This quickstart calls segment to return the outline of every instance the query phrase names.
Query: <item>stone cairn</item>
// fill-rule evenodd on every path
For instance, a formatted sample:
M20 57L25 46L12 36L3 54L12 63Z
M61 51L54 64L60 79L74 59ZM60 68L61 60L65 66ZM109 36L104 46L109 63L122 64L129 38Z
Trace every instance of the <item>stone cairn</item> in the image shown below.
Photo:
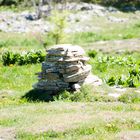
M38 83L33 86L35 89L39 89L48 91L50 93L54 93L58 92L62 90L70 90L75 91L80 89L81 85L86 84L90 84L99 85L101 84L101 80L96 76L91 75L91 66L85 63L89 60L89 57L84 56L85 54L84 50L80 47L79 46L75 46L68 44L64 44L62 45L57 45L47 50L47 53L45 62L42 63L42 70L39 74L38 72Z

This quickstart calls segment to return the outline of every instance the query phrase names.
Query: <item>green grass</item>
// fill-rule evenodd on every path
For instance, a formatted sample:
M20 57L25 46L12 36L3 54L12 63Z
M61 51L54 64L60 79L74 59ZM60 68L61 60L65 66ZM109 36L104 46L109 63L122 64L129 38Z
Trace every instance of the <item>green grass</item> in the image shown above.
M130 39L135 38L139 38L140 36L140 31L139 22L134 24L132 24L125 26L124 25L119 27L116 25L115 27L115 25L111 28L107 28L103 30L100 32L92 32L78 33L74 34L71 38L71 42L74 44L78 44L82 45L83 44L95 42L100 41L115 40ZM112 25L107 25L110 26ZM116 29L117 27L117 31Z
M47 139L45 138L52 139L84 139L86 136L92 139L98 137L97 139L114 139L120 132L134 130L140 130L139 117L139 104L134 104L110 103L80 103L56 102L52 103L28 103L19 105L9 106L3 107L0 111L1 115L0 120L1 128L0 126L1 131L5 127L15 127L17 128L14 132L17 139ZM135 116L135 118L132 117Z
M98 41L115 40L127 39L138 38L140 37L140 30L139 21L135 21L126 25L125 24L121 25L116 24L110 25L110 23L103 23L107 26L101 28L104 28L99 32L86 32L71 34L69 34L67 38L63 43L66 43L79 44L83 46L84 44L96 42ZM8 37L7 34L7 33L0 32L0 39L1 37L0 44L0 50L11 49L9 50L19 51L35 49L44 49L43 44L48 43L44 46L49 45L47 46L54 44L53 40L55 40L51 37L47 37L47 35L44 35L44 36L39 33L31 33L25 34L13 33L15 34L8 33ZM111 28L107 28L108 26L112 26ZM117 31L116 29L117 27Z
M68 91L60 92L58 96L51 97L45 92L33 90L32 85L37 82L37 76L34 74L41 71L41 64L18 66L17 65L3 66L0 60L0 133L1 131L0 138L5 139L34 140L53 139L58 140L62 139L75 140L95 139L100 140L116 140L121 137L122 133L131 139L130 132L133 132L134 138L137 134L134 133L140 131L140 103L140 95L138 87L133 89L127 88L125 92L120 92L122 95L117 99L108 96L108 93L117 93L120 91L115 90L104 83L102 86L92 88L87 86L83 87L80 92L75 93L67 92ZM99 41L110 40L115 40L136 38L140 38L140 27L139 20L132 18L132 20L126 23L110 23L103 16L103 19L96 17L93 20L93 25L100 26L101 30L93 32L70 34L68 39L63 43L68 43L79 44L88 48L88 44ZM47 40L50 44L47 45L53 44L53 39L42 36L38 33L21 34L15 33L6 33L0 32L0 55L7 50L14 52L21 52L40 49L44 51L43 41ZM92 72L104 80L111 76L118 77L122 75L128 76L130 66L127 64L120 65L117 61L115 64L103 63L99 63L98 58L104 56L114 56L115 58L122 57L127 57L131 56L139 67L140 61L140 53L132 53L128 52L120 54L110 53L112 54L103 54L95 51L89 55L93 57L89 63L92 65ZM125 18L131 16L135 16L131 13L127 14L121 13L120 17Z
M127 87L129 86L129 82L127 83L126 81L130 79L128 78L133 78L135 79L133 79L136 86L139 87L140 85L139 79L135 78L131 76L129 75L133 72L134 68L137 72L137 68L139 71L140 63L140 54L136 52L134 53L130 53L114 54L116 53L110 54L106 54L98 53L93 59L92 57L89 63L92 65L92 72L97 75L103 79L103 81L107 82L108 80L113 78L115 83L111 85L113 85L117 84L117 80L119 80L119 76L120 77L122 81L120 81L125 83L121 85L125 86ZM137 76L139 77L139 73ZM92 52L91 50L90 52Z
M41 64L33 65L17 66L6 67L1 64L0 69L0 89L3 90L1 89L7 90L24 91L31 89L32 85L32 84L36 82L37 76L36 77L35 73L39 72L41 68L40 65Z
M40 99L45 99L48 95L42 92L33 93L31 96L32 98L36 96L35 100L26 97L20 98L33 88L31 88L32 84L36 82L36 77L33 73L40 71L40 64L35 65L31 65L19 66L7 67L1 66L1 75L0 80L2 81L1 88L2 89L0 99L0 130L5 132L7 137L10 133L4 128L11 129L12 133L16 139L23 140L32 139L36 140L45 139L69 139L73 140L82 139L107 139L112 140L116 139L123 132L136 131L140 131L140 125L139 121L140 109L139 100L138 96L134 96L125 94L119 98L119 102L110 98L105 94L100 93L100 90L105 90L105 87L96 88L92 89L93 88L87 86L82 88L81 92L73 94L65 91L56 96L54 102L49 102L47 103ZM2 134L2 138L6 138ZM11 139L14 138L10 135Z
M16 118L12 119L8 119L0 120L0 126L10 127L15 125L16 123L17 125L18 119Z
M33 49L36 50L40 49L44 49L43 46L42 41L44 41L39 38L43 38L41 37L43 36L38 33L30 33L26 34L14 33L7 33L9 34L1 32L0 33L0 50L2 50L1 52L5 50L23 51L29 51Z

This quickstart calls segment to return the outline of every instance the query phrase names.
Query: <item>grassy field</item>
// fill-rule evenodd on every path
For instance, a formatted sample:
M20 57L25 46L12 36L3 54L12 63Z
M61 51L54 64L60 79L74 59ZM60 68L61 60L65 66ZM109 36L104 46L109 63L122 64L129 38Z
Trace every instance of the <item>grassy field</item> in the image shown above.
M131 42L135 42L135 45L132 44L133 50L131 47L130 50L132 51L139 46L140 30L140 22L138 18L133 18L135 14L129 13L121 13L120 17L131 17L131 22L115 24L108 23L105 19L94 19L94 24L100 26L101 30L98 32L94 32L70 34L68 38L64 43L80 44L85 49L88 55L89 50L94 50L89 63L92 65L92 72L100 77L103 81L103 86L91 88L89 87L83 87L81 91L74 95L66 91L59 94L59 96L53 97L52 100L48 100L46 93L37 92L33 92L32 85L38 81L35 73L41 71L41 64L31 64L20 66L17 65L3 66L1 58L0 65L0 139L5 140L50 140L54 139L75 140L127 140L139 140L140 136L140 80L136 77L139 77L140 63L140 58L139 47L137 52L129 52L129 46ZM46 36L42 36L38 33L34 34L30 33L28 34L6 33L0 32L0 57L5 51L9 50L15 52L23 53L24 51L37 50L39 49L45 52L43 45L43 41L47 40ZM110 83L106 81L111 77L115 77L116 79L114 84L118 84L118 77L125 77L125 84L119 85L121 90L108 85ZM133 81L136 87L129 87L130 71L135 69L137 73L133 75ZM109 93L118 93L122 96L118 99L107 96ZM109 53L99 51L98 45L102 45L105 51L109 49ZM113 42L115 40L121 40L122 47L118 46ZM115 48L123 49L127 48L127 51L114 52ZM102 41L106 44L110 44L110 46L106 45L106 49L100 42ZM104 24L99 25L99 23L103 20ZM111 29L106 27L111 26ZM47 47L49 47L50 43ZM94 54L96 54L94 58Z
M109 15L104 17L100 17L96 16L91 19L87 25L91 25L96 27L94 31L89 32L73 33L68 33L65 34L66 38L62 41L62 43L66 43L77 44L88 47L87 43L88 44L93 43L99 41L104 41L123 40L140 38L140 19L139 21L140 12L134 13L124 13L120 12L122 13L109 14ZM34 33L35 32L26 33L28 34L16 33L8 33L0 32L0 52L1 52L6 49L11 50L17 51L21 51L35 49L44 49L44 45L46 47L51 45L54 44L54 40L51 35L51 37L47 38L49 37L46 35L42 35L38 32ZM113 22L107 19L110 17L112 17L121 19L125 19L127 21L121 22ZM82 21L78 23L80 24L84 24L86 26L85 22ZM98 29L97 31L96 29L97 27Z
M0 128L2 137L5 138L11 137L11 139L21 139L28 140L36 139L40 140L45 139L86 139L108 139L112 140L120 138L124 136L130 138L139 138L139 128L140 130L139 118L140 104L126 104L114 102L115 103L106 103L102 102L98 103L99 102L93 103L79 103L81 102L76 103L62 102L58 102L46 103L28 103L13 105L9 105L4 107L0 110L1 118L0 122L1 126ZM132 132L132 137L131 135Z

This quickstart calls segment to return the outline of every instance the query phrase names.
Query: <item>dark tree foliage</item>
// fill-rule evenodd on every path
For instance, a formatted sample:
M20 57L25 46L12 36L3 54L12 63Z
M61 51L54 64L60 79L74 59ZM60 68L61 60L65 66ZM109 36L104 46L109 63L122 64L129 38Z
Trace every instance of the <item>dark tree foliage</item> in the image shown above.
M129 6L139 7L140 5L140 0L83 0L81 1L86 2L95 3L107 6L112 6L120 8L122 7Z
M0 0L0 5L16 5L20 4L23 0Z
M107 6L112 6L120 8L123 7L127 6L140 7L140 0L34 0L37 4L41 3L39 2L42 1L42 4L49 4L50 2L57 3L72 2L85 2L99 4ZM0 4L1 6L4 5L20 5L22 3L31 3L29 4L31 7L32 3L32 0L28 1L29 0L0 0Z

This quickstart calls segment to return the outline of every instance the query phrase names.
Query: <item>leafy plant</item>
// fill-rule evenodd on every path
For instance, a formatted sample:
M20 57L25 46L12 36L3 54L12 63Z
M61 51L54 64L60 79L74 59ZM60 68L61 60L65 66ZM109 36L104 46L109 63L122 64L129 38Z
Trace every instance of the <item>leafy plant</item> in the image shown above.
M15 53L8 51L6 53L5 51L2 55L2 61L4 66L10 66L12 64L23 65L28 64L32 64L39 63L43 61L44 61L45 57L45 54L40 51L32 52L28 52L24 54Z
M91 51L88 51L88 56L93 58L97 55L97 51L93 50L89 50Z
M5 52L2 56L3 65L6 65L15 64L18 60L20 56L19 54L13 54L12 52L6 51L8 52Z
M139 87L140 85L140 68L139 59L136 58L131 55L133 54L112 55L98 54L93 58L92 55L92 51L90 57L92 58L90 61L90 63L93 67L93 72L96 72L102 74L102 78L106 80L104 81L110 86L114 86L114 85L126 87ZM117 68L120 70L118 71L117 71L114 69ZM117 73L117 76L115 72L115 70ZM105 74L105 73L107 73L106 77ZM127 70L126 68L127 66ZM110 73L111 71L111 75Z
M112 76L111 78L110 76L110 78L106 80L106 83L110 86L111 86L115 85L116 81L116 78Z

